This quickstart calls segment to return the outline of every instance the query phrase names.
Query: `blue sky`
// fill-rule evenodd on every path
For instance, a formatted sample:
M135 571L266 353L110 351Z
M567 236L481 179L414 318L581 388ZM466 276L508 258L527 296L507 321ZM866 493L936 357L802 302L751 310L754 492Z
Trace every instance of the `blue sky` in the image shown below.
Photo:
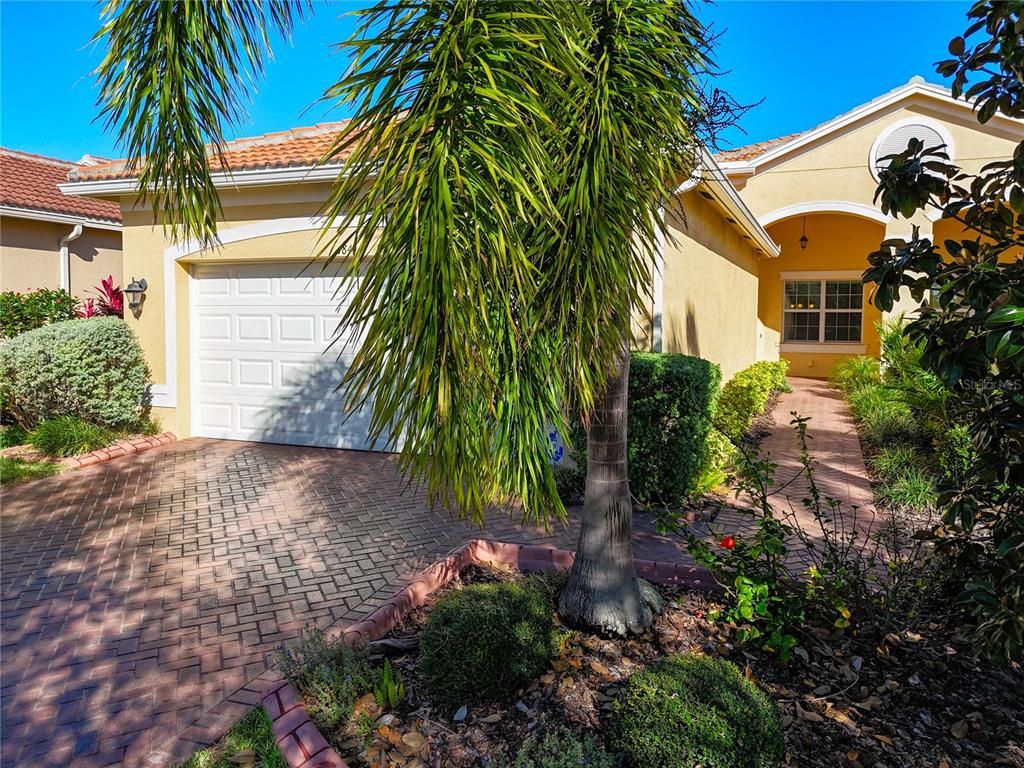
M734 130L724 137L726 145L738 145L807 129L903 83L917 73L936 83L933 62L945 56L947 40L963 31L969 2L755 2L726 0L701 12L723 32L716 55L720 66L730 72L719 83L745 104L764 100L742 119L746 134ZM117 157L114 138L95 120L95 92L91 73L102 53L88 42L98 26L99 4L87 0L64 2L0 0L0 145L74 160L86 153ZM316 100L344 68L345 59L330 52L330 44L349 37L355 21L342 15L359 4L352 2L326 3L296 32L291 46L280 43L238 136L252 135L346 116Z

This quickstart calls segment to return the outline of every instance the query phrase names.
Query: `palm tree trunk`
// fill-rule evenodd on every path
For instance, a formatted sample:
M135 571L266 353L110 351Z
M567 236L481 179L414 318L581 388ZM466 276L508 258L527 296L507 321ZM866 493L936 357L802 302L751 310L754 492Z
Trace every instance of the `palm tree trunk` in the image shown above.
M575 560L559 599L559 613L568 623L620 636L644 631L653 621L652 609L644 602L634 566L632 540L632 508L627 469L627 421L629 368L630 358L628 348L624 346L617 372L609 377L604 395L597 399L588 432L588 456L581 530Z

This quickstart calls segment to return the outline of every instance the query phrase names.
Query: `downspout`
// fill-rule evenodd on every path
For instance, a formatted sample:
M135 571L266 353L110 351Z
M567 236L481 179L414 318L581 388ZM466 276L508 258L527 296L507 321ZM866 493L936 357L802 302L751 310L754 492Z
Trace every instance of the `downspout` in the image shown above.
M663 352L664 280L665 256L665 208L663 204L658 211L660 221L656 226L655 232L656 246L654 255L652 292L653 296L652 319L652 352Z
M70 233L61 238L60 243L60 287L66 291L70 292L70 257L69 244L81 236L83 229L82 224L76 224Z

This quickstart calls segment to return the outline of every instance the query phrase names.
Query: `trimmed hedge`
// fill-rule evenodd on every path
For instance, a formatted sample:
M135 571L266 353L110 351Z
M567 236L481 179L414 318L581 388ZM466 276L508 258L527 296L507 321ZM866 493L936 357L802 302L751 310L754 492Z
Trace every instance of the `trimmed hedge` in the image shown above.
M789 390L786 375L788 368L788 360L757 362L740 371L723 387L718 399L714 424L729 440L738 441L750 427L756 417L762 413L774 392Z
M107 317L84 320L72 320L51 324L19 335L0 346L0 403L22 427L31 428L40 420L70 416L80 418L93 423L116 428L128 427L137 422L146 391L148 372L141 348L131 330L123 320Z
M779 713L773 702L730 661L706 656L677 655L664 658L631 676L624 691L614 703L611 727L611 746L622 753L625 765L631 768L773 768L781 764L785 752L784 737Z
M550 660L556 654L558 639L553 620L554 605L551 587L539 577L527 577L520 582L475 584L445 595L432 607L420 636L419 670L437 702L452 708L465 704L508 699L547 669Z
M679 354L657 353L633 353L631 359L629 389L628 438L629 481L631 493L642 504L675 505L696 489L705 464L707 436L710 432L721 375L718 365L700 358ZM578 469L563 469L558 473L565 495L572 497L574 491L582 492L586 463L586 434L581 425L575 429L569 440Z

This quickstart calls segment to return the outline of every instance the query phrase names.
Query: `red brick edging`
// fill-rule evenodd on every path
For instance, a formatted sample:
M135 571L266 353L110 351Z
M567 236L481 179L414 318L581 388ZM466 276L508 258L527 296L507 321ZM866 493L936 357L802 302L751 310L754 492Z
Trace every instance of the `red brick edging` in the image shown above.
M382 638L412 610L423 605L431 593L450 582L465 567L472 564L503 564L528 572L551 570L565 571L570 568L574 559L574 552L531 545L520 545L481 539L476 539L461 546L423 571L419 577L361 621L341 631L347 642L353 644ZM348 764L330 746L310 719L300 696L287 681L277 680L271 684L262 697L262 704L271 720L275 740L290 768L348 768ZM715 590L717 586L708 570L694 566L646 560L635 560L638 575L654 582Z
M75 469L107 461L124 456L141 452L177 441L176 436L171 432L164 432L154 436L145 436L117 442L105 448L99 449L88 453L62 459L60 463L68 468Z

